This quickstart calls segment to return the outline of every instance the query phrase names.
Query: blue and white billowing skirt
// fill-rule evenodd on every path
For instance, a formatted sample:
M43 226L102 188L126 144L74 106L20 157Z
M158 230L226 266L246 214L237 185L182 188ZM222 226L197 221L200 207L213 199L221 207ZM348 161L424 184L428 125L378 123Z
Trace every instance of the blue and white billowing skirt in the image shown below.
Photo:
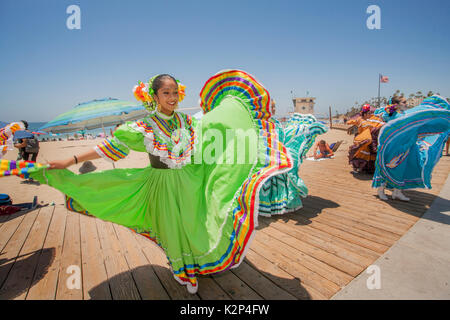
M308 152L314 143L316 137L328 131L328 128L317 120L313 115L294 113L286 123L284 127L275 119L279 142L281 140L286 147L292 160L293 166L290 171L274 176L267 180L260 190L259 203L259 216L265 216L280 215L286 213L302 208L302 204L301 197L306 197L308 193L308 188L299 176L299 167Z
M385 184L387 188L405 189L418 188L426 188L431 189L431 176L433 169L442 155L443 148L450 134L450 107L446 99L439 96L433 96L426 99L418 106L406 111L403 116L389 122L381 129L378 140L378 147L376 163L376 170L373 179L372 187L378 187Z

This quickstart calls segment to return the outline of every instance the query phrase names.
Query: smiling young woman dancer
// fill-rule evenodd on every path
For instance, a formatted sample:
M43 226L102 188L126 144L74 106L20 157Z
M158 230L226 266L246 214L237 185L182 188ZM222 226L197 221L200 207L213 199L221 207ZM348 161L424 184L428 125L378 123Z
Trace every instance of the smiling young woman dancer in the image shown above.
M50 168L28 168L17 173L32 177L61 191L78 207L77 211L86 212L101 219L126 226L154 241L164 250L176 280L181 284L186 285L189 292L194 293L198 290L197 276L221 272L236 267L242 262L248 249L258 223L259 191L266 180L273 176L290 170L294 164L285 147L278 139L275 127L270 120L270 97L268 92L254 77L241 70L227 70L214 75L205 84L200 94L204 115L200 121L175 110L184 93L184 88L170 75L158 75L146 83L140 83L135 89L135 96L154 111L146 118L119 126L111 139L107 139L90 151L63 159L49 162ZM131 150L149 153L151 165L146 168L116 169L77 175L65 168L76 163L101 157L110 161L124 159ZM246 161L236 161L241 158Z

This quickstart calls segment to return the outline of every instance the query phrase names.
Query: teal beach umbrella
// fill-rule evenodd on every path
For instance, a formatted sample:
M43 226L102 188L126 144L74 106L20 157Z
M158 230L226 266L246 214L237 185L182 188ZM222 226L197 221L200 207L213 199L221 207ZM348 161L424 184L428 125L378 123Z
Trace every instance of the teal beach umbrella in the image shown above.
M136 120L145 117L148 113L144 106L138 103L109 98L94 100L79 104L72 109L58 116L40 128L39 131L55 133L64 133L75 132L81 130L89 130L111 126L122 123L126 121Z

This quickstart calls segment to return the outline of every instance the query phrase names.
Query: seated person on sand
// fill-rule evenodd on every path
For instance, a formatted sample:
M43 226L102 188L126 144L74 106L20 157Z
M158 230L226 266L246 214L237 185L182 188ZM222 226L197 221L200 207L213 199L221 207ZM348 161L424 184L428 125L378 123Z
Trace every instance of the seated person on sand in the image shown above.
M334 156L334 154L330 147L329 146L324 140L320 140L315 146L313 153L314 159L327 158L331 158L329 157ZM319 150L316 149L320 148L319 149Z

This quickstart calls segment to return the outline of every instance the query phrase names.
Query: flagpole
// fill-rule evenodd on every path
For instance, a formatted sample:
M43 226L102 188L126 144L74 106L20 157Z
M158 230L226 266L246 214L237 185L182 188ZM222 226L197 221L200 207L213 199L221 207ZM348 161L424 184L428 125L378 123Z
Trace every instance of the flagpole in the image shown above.
M329 113L330 125L330 129L332 129L332 119L331 106L329 106Z
M380 106L380 88L381 78L381 74L379 74L378 83L378 109Z

